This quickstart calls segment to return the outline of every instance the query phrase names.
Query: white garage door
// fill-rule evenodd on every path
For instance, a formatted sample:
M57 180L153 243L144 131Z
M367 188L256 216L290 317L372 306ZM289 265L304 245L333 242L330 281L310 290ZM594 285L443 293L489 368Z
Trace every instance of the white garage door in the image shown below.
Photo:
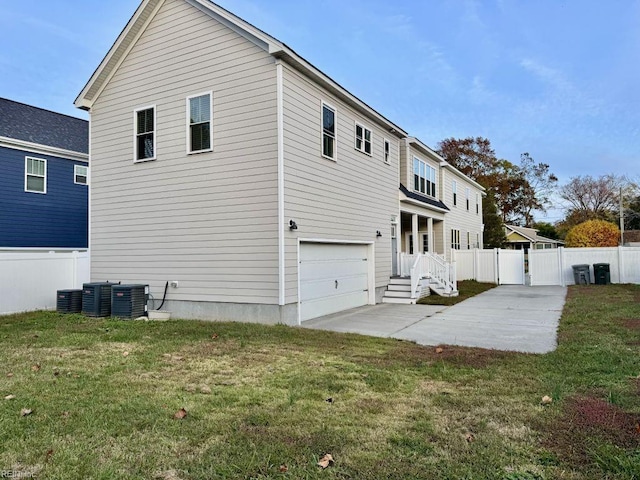
M369 296L368 289L368 282L369 260L367 256L369 250L367 245L342 244L300 243L300 316L302 321L328 314L367 304Z

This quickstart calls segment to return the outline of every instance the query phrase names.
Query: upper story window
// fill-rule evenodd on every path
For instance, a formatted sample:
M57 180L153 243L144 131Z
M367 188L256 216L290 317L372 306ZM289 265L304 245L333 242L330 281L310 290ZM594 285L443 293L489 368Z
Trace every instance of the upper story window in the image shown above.
M134 111L135 132L135 161L147 161L156 159L156 123L155 106L139 109Z
M466 210L469 211L470 209L470 192L469 188L466 188L465 191L466 206Z
M74 167L74 183L77 184L88 185L88 166L76 165Z
M479 195L477 192L475 196L476 198L476 213L478 216L479 212Z
M366 154L371 155L372 151L372 131L357 123L355 125L355 148L360 151Z
M434 197L436 196L436 170L424 162L415 157L414 158L414 166L413 170L414 174L414 190Z
M188 119L188 153L194 153L211 151L212 147L212 93L200 94L202 95L192 96L187 98Z
M330 159L335 160L336 158L336 110L324 103L322 105L322 155Z
M46 179L47 171L46 160L29 157L25 157L25 191L35 193L46 193Z
M452 182L452 186L453 204L455 206L457 206L457 183L454 179Z
M384 162L388 164L390 163L390 142L384 138L383 143L383 154Z

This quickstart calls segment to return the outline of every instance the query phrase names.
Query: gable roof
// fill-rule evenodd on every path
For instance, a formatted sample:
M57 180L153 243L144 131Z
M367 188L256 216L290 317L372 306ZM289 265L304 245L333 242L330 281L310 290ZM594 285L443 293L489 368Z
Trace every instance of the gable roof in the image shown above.
M505 228L524 237L530 241L534 243L547 243L562 244L565 242L548 238L538 235L537 230L532 228L522 227L517 226L513 225L505 225ZM510 234L507 232L507 236Z
M37 145L51 147L76 153L88 154L88 121L2 98L0 98L0 137L4 139L10 139Z
M384 126L390 134L403 138L407 136L406 132L358 98L299 55L286 45L263 31L209 0L184 0L258 46L277 59L281 59L324 87L335 95L370 119ZM143 0L107 54L74 102L78 108L90 110L103 89L166 0Z

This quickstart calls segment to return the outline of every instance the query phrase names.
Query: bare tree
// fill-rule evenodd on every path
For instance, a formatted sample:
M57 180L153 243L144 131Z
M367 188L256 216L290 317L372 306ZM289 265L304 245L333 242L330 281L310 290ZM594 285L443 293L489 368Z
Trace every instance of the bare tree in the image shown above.
M581 221L597 219L615 221L619 210L621 188L626 192L632 185L626 177L609 174L595 178L589 175L572 177L569 182L559 189L559 196L566 202L567 214L567 219L573 218L577 221Z

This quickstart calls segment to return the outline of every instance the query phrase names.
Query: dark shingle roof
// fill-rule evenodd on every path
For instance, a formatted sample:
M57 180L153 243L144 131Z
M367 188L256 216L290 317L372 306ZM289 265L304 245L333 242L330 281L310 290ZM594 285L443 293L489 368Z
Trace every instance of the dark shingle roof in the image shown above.
M402 184L400 184L400 191L408 197L439 208L448 211L449 209L444 203L440 201L430 197L414 192L410 191Z
M6 99L0 97L0 136L47 146L88 154L88 121L42 109Z

